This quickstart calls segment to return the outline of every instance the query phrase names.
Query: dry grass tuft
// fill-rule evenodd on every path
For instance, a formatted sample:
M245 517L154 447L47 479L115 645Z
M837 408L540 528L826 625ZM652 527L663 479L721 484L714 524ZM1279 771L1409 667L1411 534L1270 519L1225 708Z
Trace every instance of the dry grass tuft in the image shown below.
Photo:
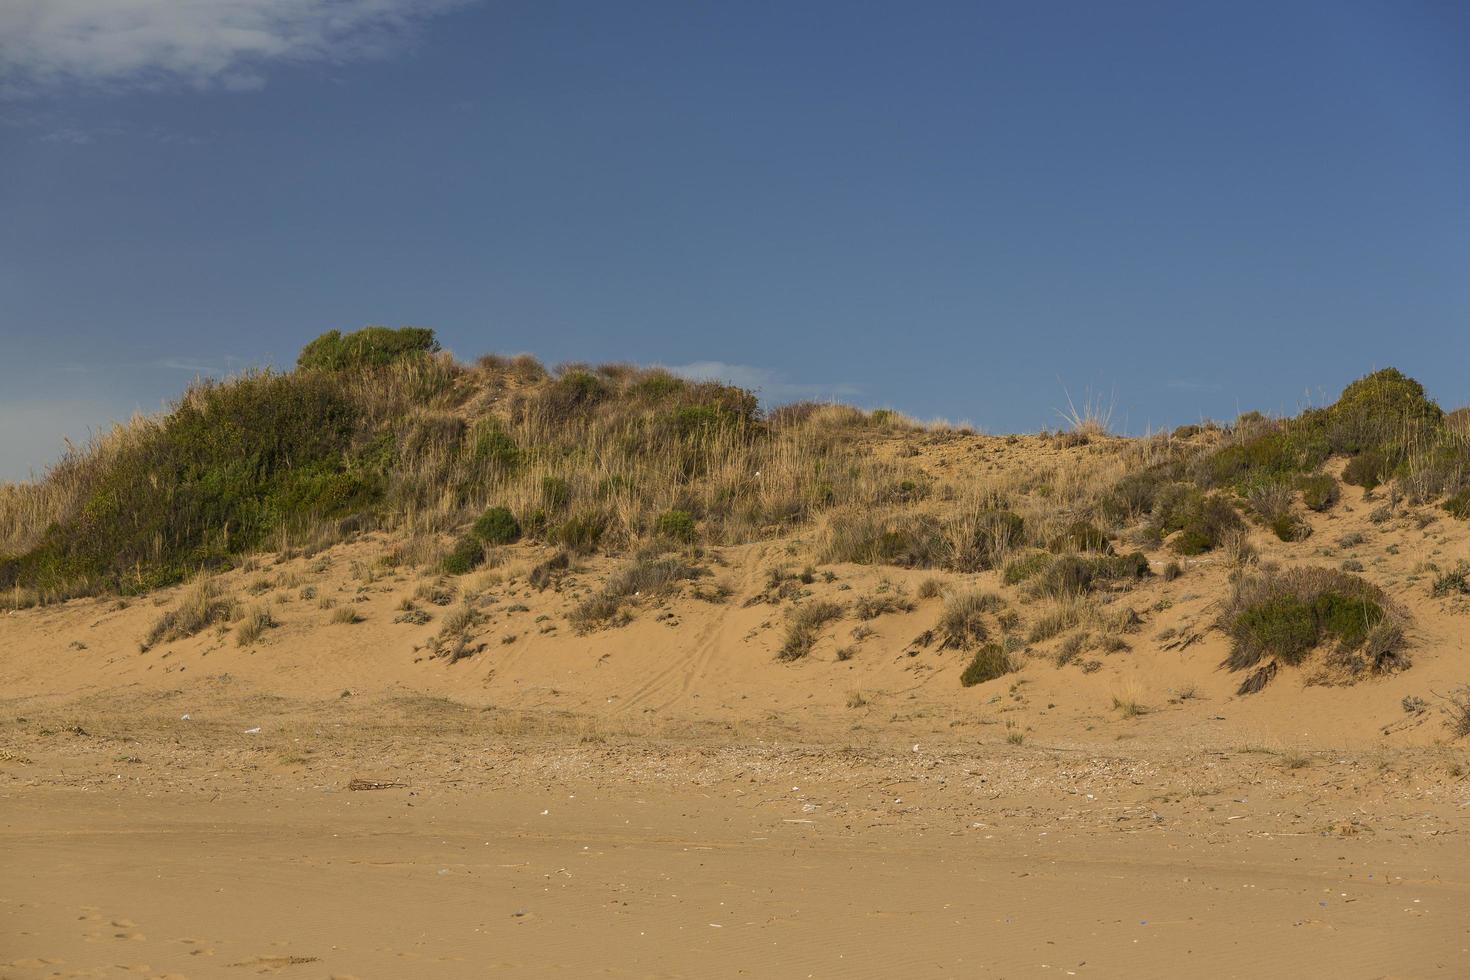
M784 641L776 659L788 662L803 658L808 655L819 637L822 629L827 623L841 617L844 611L842 606L831 601L816 600L797 607L791 612Z
M230 621L238 615L238 603L234 598L225 593L217 581L205 574L195 579L176 608L165 613L156 620L142 641L141 648L146 651L159 642L170 642L194 635L213 625Z

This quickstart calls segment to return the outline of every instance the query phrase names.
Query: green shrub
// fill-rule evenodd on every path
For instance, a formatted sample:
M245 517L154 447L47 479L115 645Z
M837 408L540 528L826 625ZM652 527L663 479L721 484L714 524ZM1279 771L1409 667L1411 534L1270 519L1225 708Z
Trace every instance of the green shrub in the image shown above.
M469 452L472 459L481 464L505 472L513 471L521 462L521 452L511 436L505 432L498 420L490 418L479 421L469 433Z
M1370 492L1381 484L1391 473L1394 467L1387 453L1381 450L1370 450L1357 455L1346 464L1342 476L1343 482L1361 487Z
M692 515L686 510L672 509L660 515L655 522L655 533L685 543L693 542L697 535L696 523Z
M224 382L205 381L192 386L167 417L145 426L98 470L78 508L69 516L52 524L32 551L12 559L0 573L0 586L27 584L50 589L140 591L176 582L199 568L224 566L231 556L260 545L272 532L371 509L384 496L384 456L363 433L363 419L332 376L324 374L259 372Z
M1269 656L1288 664L1299 664L1309 652L1325 642L1334 641L1339 651L1351 651L1360 647L1387 614L1382 591L1354 575L1332 569L1298 568L1284 572L1259 576L1242 581L1223 612L1219 624L1232 640L1232 649L1224 664L1232 670L1248 669Z
M471 529L470 534L485 544L494 545L514 544L521 536L521 527L509 509L502 507L490 507L476 520Z
M473 570L483 563L485 556L483 543L470 533L458 539L452 551L443 559L442 567L446 573L454 575L463 575Z
M978 649L960 676L960 685L967 688L1001 677L1014 669L1009 656L1001 645L996 643L988 643Z
M394 329L378 326L371 326L346 334L333 330L322 334L306 345L298 355L297 366L302 369L336 371L383 366L404 358L438 352L440 347L431 329L408 327Z
M1163 533L1178 531L1178 535L1171 543L1171 548L1179 555L1196 555L1212 550L1220 545L1228 533L1242 528L1243 524L1234 506L1225 498L1216 494L1203 494L1198 489L1187 487L1180 491L1172 492L1167 501L1161 500L1156 516Z
M1257 426L1247 430L1255 434L1220 448L1201 462L1199 477L1202 484L1213 487L1243 487L1253 482L1286 480L1294 474L1315 469L1326 459L1329 451L1327 440L1314 425L1297 420L1284 423L1265 423L1276 427L1263 432Z
M1329 474L1313 474L1298 478L1297 487L1302 492L1304 504L1311 510L1321 512L1328 510L1338 501L1340 493L1337 481Z
M1328 409L1327 431L1333 451L1348 454L1355 454L1392 444L1403 445L1416 435L1442 425L1444 414L1440 407L1427 397L1422 385L1393 368L1385 368L1358 379L1346 387L1336 403Z

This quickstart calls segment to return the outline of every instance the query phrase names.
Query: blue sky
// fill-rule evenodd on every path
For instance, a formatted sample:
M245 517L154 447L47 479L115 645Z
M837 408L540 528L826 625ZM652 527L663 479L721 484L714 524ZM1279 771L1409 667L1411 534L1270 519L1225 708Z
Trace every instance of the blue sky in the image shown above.
M320 331L374 323L430 325L458 355L529 350L547 359L681 364L758 387L769 401L829 396L1008 431L1055 425L1065 393L1101 392L1129 431L1329 400L1351 378L1390 363L1421 379L1447 407L1470 399L1470 6L1459 3L662 3L456 2L452 0L9 0L0 18L0 478L21 478L106 419L157 409L194 375L290 361Z

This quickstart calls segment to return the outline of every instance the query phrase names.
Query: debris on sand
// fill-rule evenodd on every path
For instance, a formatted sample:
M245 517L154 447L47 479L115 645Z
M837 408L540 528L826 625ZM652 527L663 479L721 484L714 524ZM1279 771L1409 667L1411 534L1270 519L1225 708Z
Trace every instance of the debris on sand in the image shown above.
M403 782L378 780L359 778L354 778L348 784L348 790L353 791L370 791L400 788L406 788L407 784Z
M1278 669L1277 661L1273 660L1254 672L1240 684L1236 693L1240 696L1256 693L1263 689L1275 675Z

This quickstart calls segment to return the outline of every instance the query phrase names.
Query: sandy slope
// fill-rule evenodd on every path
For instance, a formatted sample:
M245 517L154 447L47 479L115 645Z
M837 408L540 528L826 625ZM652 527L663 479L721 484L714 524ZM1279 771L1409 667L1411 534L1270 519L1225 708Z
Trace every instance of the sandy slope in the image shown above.
M1470 747L1449 740L1436 696L1468 681L1466 601L1431 598L1421 563L1470 555L1470 529L1456 521L1371 523L1356 497L1319 516L1311 542L1291 546L1256 536L1266 561L1355 561L1413 615L1411 670L1349 686L1305 686L1308 671L1286 671L1261 694L1238 699L1213 620L1227 571L1209 559L1117 597L1143 620L1125 652L1086 654L1098 667L1059 666L1039 647L1018 673L970 690L957 684L964 655L913 643L939 616L938 599L861 624L850 616L830 626L809 658L790 665L774 661L788 605L761 601L770 567L806 563L798 540L716 550L713 578L733 590L725 603L682 597L643 603L629 626L576 636L565 617L618 563L593 559L544 592L524 578L541 553L524 546L480 586L477 654L451 666L423 649L449 609L424 626L392 621L423 576L373 564L393 543L373 534L318 559L296 558L224 577L237 594L261 578L279 626L250 648L214 631L140 652L139 639L180 590L134 601L82 600L0 616L0 977L89 976L718 976L1470 976ZM805 589L843 603L883 587L915 593L926 573L836 565ZM362 623L332 624L305 587L359 610ZM999 588L989 575L945 576L949 584ZM1131 718L1112 708L1118 694L1149 709ZM405 784L355 793L354 777ZM1405 713L1405 696L1425 698L1428 711Z

